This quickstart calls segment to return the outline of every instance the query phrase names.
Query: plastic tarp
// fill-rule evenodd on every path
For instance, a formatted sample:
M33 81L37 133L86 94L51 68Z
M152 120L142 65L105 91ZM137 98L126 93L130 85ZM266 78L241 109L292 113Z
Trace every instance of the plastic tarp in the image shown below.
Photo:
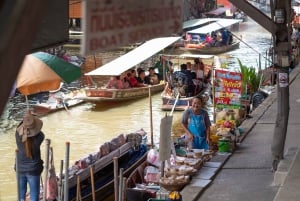
M228 27L234 24L241 22L241 20L233 19L220 19L217 21L212 23L194 30L188 31L188 33L195 34L205 34L213 32L211 31L216 31L221 29L224 28Z
M205 14L213 15L217 16L222 14L225 13L228 8L223 7L219 7L221 8L218 8L214 10L208 12Z
M148 41L133 50L122 56L90 72L85 74L86 75L106 75L117 76L121 74L127 70L133 67L147 59L152 56L158 53L158 52L174 43L176 41L180 39L180 37L163 37L161 38L156 38Z

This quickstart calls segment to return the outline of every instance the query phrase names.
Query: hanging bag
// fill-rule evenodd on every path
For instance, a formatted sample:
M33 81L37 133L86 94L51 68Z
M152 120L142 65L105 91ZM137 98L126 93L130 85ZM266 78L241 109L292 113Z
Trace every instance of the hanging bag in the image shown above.
M49 201L56 200L58 193L58 186L57 179L56 175L55 170L53 159L53 151L52 147L50 147L49 152L49 159L50 167L48 171L47 186L47 192L46 199Z

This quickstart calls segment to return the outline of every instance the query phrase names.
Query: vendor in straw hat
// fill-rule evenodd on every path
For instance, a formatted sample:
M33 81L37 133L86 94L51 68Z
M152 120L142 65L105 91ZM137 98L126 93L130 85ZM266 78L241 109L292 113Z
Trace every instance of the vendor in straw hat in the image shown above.
M40 185L40 177L43 170L43 162L41 158L41 154L40 147L45 137L42 131L43 122L38 118L27 112L24 117L22 122L19 125L16 130L15 137L18 151L17 154L17 163L18 167L16 169L18 172L19 177L18 180L20 200L25 200L27 189L27 183L29 184L30 192L30 201L39 201Z

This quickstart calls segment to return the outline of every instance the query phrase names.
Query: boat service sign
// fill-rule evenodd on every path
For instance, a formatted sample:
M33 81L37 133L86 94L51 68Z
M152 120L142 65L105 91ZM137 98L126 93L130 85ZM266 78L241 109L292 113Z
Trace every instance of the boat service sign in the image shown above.
M159 37L169 36L180 32L182 27L183 5L183 0L104 0L88 0L83 2L83 30L84 34L82 42L82 47L81 51L82 55L89 55L101 51L115 48L131 44L143 42L147 40Z

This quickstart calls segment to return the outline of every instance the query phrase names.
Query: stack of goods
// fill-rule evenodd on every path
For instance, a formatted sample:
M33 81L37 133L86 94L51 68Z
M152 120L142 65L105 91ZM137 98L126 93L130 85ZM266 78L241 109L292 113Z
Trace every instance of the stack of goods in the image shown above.
M235 132L237 128L236 127L236 122L234 118L234 112L229 112L229 111L225 113L225 116L216 120L216 124L213 124L210 129L211 129L211 146L214 151L224 152L228 152L232 149L232 145L233 145L236 139L236 134Z

